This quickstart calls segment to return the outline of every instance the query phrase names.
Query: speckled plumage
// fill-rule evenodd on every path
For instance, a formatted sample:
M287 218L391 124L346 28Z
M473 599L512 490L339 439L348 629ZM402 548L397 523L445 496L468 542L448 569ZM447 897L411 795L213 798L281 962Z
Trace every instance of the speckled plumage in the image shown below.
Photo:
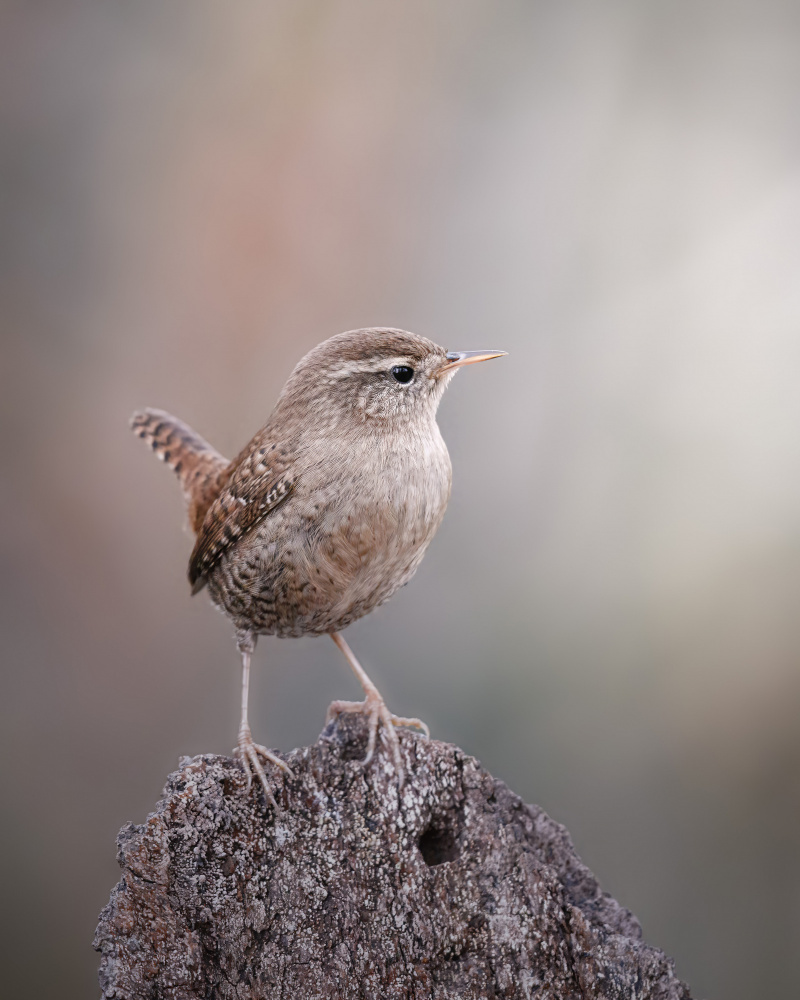
M380 604L411 578L443 517L450 491L452 466L435 418L436 408L451 373L410 386L400 385L387 372L394 365L408 364L424 379L423 372L446 364L446 352L429 341L398 331L360 331L330 339L310 353L294 370L269 421L235 460L227 484L209 508L193 554L189 575L195 587L207 581L212 600L228 614L239 632L293 636L339 631Z
M412 577L442 519L450 493L452 466L435 418L439 401L457 366L503 353L451 354L425 338L396 329L369 329L340 334L322 343L302 359L291 374L267 423L230 464L181 422L160 411L147 410L134 416L132 426L179 475L189 507L190 523L197 535L188 571L194 594L207 585L211 599L232 620L245 660L244 725L250 653L259 634L286 636L334 634L382 603ZM373 715L380 698L383 723L390 719L380 697L342 641L336 638L365 687ZM403 368L413 371L409 381L401 383L392 373ZM338 711L352 711L352 703L336 703Z

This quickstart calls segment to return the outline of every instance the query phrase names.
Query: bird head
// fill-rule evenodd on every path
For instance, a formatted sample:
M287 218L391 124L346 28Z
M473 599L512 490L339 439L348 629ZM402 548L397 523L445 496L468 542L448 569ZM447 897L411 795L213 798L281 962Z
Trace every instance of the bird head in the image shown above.
M299 362L289 379L279 402L297 410L299 404L316 422L337 425L344 421L371 421L393 425L434 420L439 401L454 373L462 366L504 355L504 351L449 352L428 339L402 330L387 328L372 328L339 334L318 345Z

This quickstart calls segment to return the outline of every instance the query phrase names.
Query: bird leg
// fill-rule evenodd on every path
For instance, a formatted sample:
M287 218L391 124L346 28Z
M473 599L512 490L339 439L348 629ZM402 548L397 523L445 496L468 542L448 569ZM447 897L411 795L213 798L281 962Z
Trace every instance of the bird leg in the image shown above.
M365 768L372 759L375 750L378 727L382 724L381 736L389 745L401 788L404 780L404 775L398 735L395 730L396 726L412 727L420 729L426 737L430 736L428 726L419 719L398 717L391 713L375 685L369 678L343 637L338 632L330 632L331 638L344 655L363 688L366 697L363 702L335 701L328 708L327 721L342 713L361 713L367 716L369 725L367 751L362 763Z
M248 698L251 655L255 647L255 638L249 633L239 637L237 645L242 656L242 689L241 718L236 747L233 752L241 760L247 779L247 791L251 789L253 772L258 776L268 802L277 810L277 804L269 785L260 758L262 757L274 764L292 776L292 771L284 761L265 747L254 743L248 721Z

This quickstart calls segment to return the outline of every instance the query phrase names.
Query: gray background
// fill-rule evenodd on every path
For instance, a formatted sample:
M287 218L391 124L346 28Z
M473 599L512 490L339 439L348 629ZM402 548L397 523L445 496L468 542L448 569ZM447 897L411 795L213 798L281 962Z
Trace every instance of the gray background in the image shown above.
M641 917L647 939L671 953L696 996L737 1000L794 994L800 931L800 614L800 114L800 5L776 0L613 2L187 2L6 2L0 11L2 414L2 673L0 694L4 993L65 1000L96 995L92 930L117 876L113 838L125 820L143 821L180 754L229 751L236 737L239 665L227 624L202 597L190 601L184 571L190 549L177 484L125 427L135 406L158 405L183 417L230 455L262 424L294 362L315 343L340 330L375 324L409 327L453 349L506 348L512 356L459 374L439 411L455 469L452 507L414 583L347 634L396 713L424 716L437 737L458 742L522 795L565 823L603 886ZM331 698L357 696L357 686L330 641L264 639L259 646L251 697L254 735L284 750L315 740Z

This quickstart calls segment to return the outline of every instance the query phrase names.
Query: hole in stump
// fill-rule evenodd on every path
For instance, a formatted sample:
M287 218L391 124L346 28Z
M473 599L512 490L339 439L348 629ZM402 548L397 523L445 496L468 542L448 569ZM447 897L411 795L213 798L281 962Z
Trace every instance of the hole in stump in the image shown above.
M426 864L431 867L456 860L459 854L456 832L440 820L429 825L421 835L419 841L419 849Z

